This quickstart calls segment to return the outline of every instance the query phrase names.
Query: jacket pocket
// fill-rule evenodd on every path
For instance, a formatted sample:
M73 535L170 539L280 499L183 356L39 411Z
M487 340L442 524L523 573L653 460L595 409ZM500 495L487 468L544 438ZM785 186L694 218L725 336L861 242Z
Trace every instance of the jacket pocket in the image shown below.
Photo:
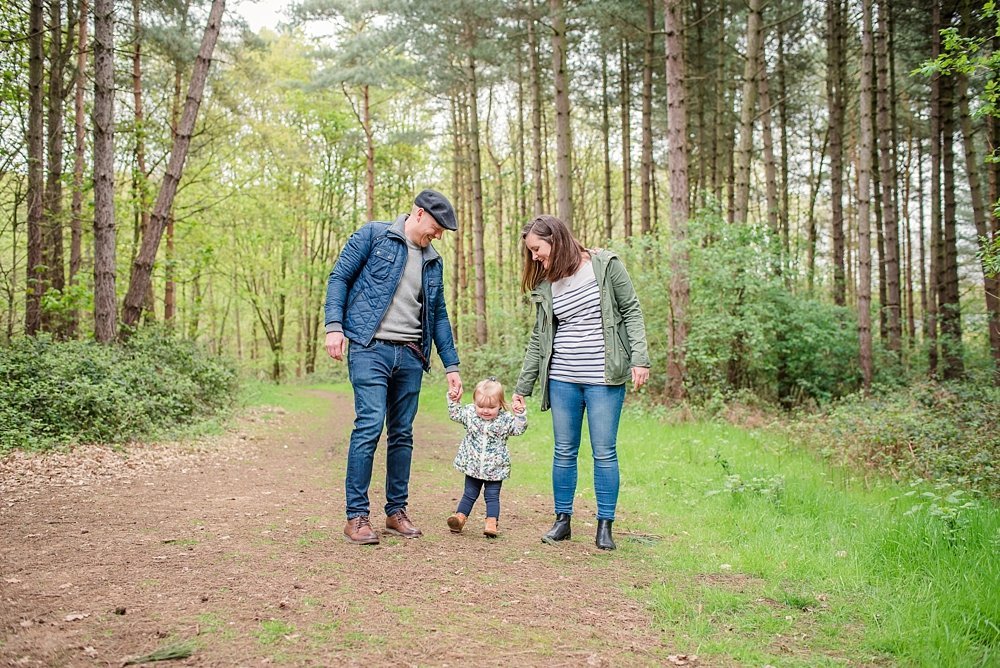
M381 246L375 248L369 257L366 266L366 270L374 279L381 280L387 279L391 273L395 263L396 254L391 250Z

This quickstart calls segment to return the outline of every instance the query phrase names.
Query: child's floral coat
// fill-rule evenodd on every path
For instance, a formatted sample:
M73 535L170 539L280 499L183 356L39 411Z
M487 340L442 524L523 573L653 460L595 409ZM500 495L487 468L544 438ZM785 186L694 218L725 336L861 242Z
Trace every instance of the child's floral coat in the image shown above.
M527 429L526 414L515 415L502 409L494 420L484 420L477 415L475 404L462 405L448 398L449 418L464 425L467 431L459 447L453 466L467 475L482 480L504 480L510 476L511 463L506 441L509 435L522 435Z

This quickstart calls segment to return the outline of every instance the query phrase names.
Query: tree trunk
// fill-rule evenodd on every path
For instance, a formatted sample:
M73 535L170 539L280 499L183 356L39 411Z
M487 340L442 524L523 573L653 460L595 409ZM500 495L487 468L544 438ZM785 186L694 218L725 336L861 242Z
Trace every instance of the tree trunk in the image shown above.
M682 0L664 0L664 22L665 28L668 131L667 136L669 161L668 165L671 196L670 222L671 228L670 261L671 272L670 285L670 312L666 394L676 401L682 401L685 396L687 317L689 298L687 239L687 227L689 212L686 98Z
M929 268L927 280L926 327L925 336L928 348L928 373L933 378L937 377L939 357L938 344L938 291L940 264L939 257L941 242L941 106L941 95L942 77L936 73L931 80L930 103L930 161L931 165L930 192ZM939 0L932 2L931 21L931 58L936 59L941 53L940 31L941 27L941 9Z
M225 0L213 0L209 18L189 86L187 99L164 179L157 198L149 228L149 235L143 239L143 245L136 260L131 283L125 299L122 323L131 328L137 324L145 292L148 288L158 245L172 205L187 154L216 41L218 37Z
M44 105L43 88L44 68L43 53L44 31L44 0L31 0L29 20L29 86L28 151L27 160L28 172L27 195L27 253L25 330L27 335L35 335L42 327L41 299L46 287L43 252L44 170Z
M871 318L871 273L870 186L873 149L872 96L873 77L872 72L873 50L872 19L872 0L862 0L862 14L860 94L859 110L860 124L858 155L858 311L859 351L863 388L866 393L870 391L873 375Z
M747 24L747 49L745 61L740 120L740 133L739 144L735 154L735 163L734 174L735 180L734 213L733 223L740 225L747 223L753 142L753 123L755 115L757 84L756 80L759 70L759 56L761 49L761 0L750 0Z
M375 214L374 198L375 194L375 151L371 120L369 84L365 84L362 88L362 100L363 128L366 140L366 215L368 220L374 220Z
M610 141L610 126L609 111L607 58L601 60L601 111L602 115L601 122L603 170L603 193L604 223L603 234L605 243L612 239L612 215Z
M640 233L644 235L651 231L651 193L653 173L652 105L652 86L655 50L655 0L646 0L646 23L644 37L644 48L641 123L642 127L641 146L640 201Z
M895 146L890 111L888 11L887 0L878 0L879 13L878 28L875 36L877 49L877 113L881 202L885 254L884 261L886 277L886 300L883 305L887 318L887 347L899 358L901 354L902 342L898 225L895 191L896 180L895 167Z
M956 206L954 165L954 86L952 80L946 79L942 97L942 157L943 195L944 205L942 231L942 255L943 259L941 284L939 285L942 358L944 362L943 377L947 380L955 380L964 376L964 371L958 266Z
M758 60L759 66L756 76L757 80L761 111L760 116L761 122L765 180L765 195L767 224L772 238L772 247L779 256L781 248L780 242L781 236L779 219L780 207L778 195L777 171L772 130L772 114L770 98L768 75L766 69L766 59L763 49L764 39L763 26L761 23L759 42L761 46L761 56ZM775 265L776 273L781 273L781 262Z
M62 294L65 288L64 254L63 249L62 194L64 148L63 135L64 116L63 109L64 96L62 7L60 0L49 0L49 71L47 125L47 177L44 197L42 263L47 268L46 287ZM62 313L42 310L42 328L61 336L65 334L65 322Z
M843 306L846 302L845 255L843 198L843 134L845 110L844 72L846 56L843 49L842 0L829 0L826 5L827 17L827 72L826 89L827 93L831 188L831 228L833 263L833 296L835 304Z
M85 76L88 47L88 39L89 5L88 0L81 0L79 8L78 43L76 71L74 75L75 94L74 103L74 119L75 131L73 183L71 205L71 238L69 272L69 282L71 286L77 285L82 262L82 228L84 151L86 138L86 123L84 105ZM80 310L74 306L70 313L67 328L67 336L74 339L77 335L80 317Z
M629 239L633 233L632 204L631 130L631 88L627 41L623 39L619 48L620 72L620 91L622 162L623 211L624 238Z
M531 5L531 15L528 21L529 64L529 72L532 97L532 171L534 191L534 215L538 216L545 212L545 205L543 183L542 156L542 117L541 78L539 52L534 4L532 0Z
M572 174L572 149L569 86L567 66L567 41L565 11L563 0L550 0L550 7L552 26L552 63L555 87L556 137L557 156L556 154L557 216L572 230L573 225Z
M114 200L114 67L113 59L114 0L94 0L94 29L95 88L93 120L94 126L94 164L93 179L95 216L94 221L94 304L95 338L99 343L110 343L115 339L117 330L116 263Z
M478 88L476 74L476 61L472 54L474 49L470 43L466 57L466 83L468 87L469 138L473 221L472 226L473 261L475 276L476 341L479 346L487 345L488 337L486 314L486 282L484 236L484 223L479 126L478 119Z
M135 129L135 147L136 173L134 177L136 196L136 203L139 219L139 239L144 238L148 230L150 218L149 184L145 156L145 124L142 94L142 42L143 38L140 14L140 0L132 0L132 14L134 30L133 61L132 73ZM150 321L155 319L154 294L151 280L143 304L144 317Z
M968 80L965 75L957 74L956 79L958 94L960 128L963 139L964 157L974 221L977 236L980 240L980 244L992 238L987 220L988 216L984 200L980 177L980 165L976 152L972 123L969 111L968 90ZM986 275L986 268L984 263L984 288L989 340L994 363L994 383L1000 386L1000 277L990 277ZM964 2L962 26L967 29L970 23L968 2Z

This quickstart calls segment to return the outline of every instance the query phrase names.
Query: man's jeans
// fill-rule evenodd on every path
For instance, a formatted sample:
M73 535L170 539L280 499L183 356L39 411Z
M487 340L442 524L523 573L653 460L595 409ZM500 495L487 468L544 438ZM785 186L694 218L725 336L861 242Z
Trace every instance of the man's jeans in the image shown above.
M367 347L351 342L349 347L348 366L354 393L356 418L350 440L345 485L347 519L369 514L368 492L371 480L375 452L384 424L387 428L385 511L387 517L406 507L412 454L412 423L417 411L423 368L415 351L406 346L375 340Z
M583 416L585 409L594 463L594 487L597 504L597 519L614 520L620 481L616 448L617 432L625 394L625 385L592 385L550 380L549 391L555 441L552 476L556 514L573 512L573 502L577 484L577 459L580 447Z

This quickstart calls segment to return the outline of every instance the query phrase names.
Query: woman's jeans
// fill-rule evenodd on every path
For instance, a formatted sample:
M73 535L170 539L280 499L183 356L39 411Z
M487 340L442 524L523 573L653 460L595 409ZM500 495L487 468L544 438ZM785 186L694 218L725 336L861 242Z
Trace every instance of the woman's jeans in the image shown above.
M586 412L594 465L594 487L597 504L597 519L614 520L620 481L616 446L617 434L625 393L625 385L593 385L549 380L549 397L552 413L554 437L554 451L552 477L556 514L572 514L577 481L577 461L581 440L583 416Z
M348 355L348 367L354 394L356 417L350 439L345 485L347 519L369 514L368 490L371 482L375 450L385 424L387 433L385 499L385 514L389 516L406 507L412 454L412 424L417 411L423 371L422 365L415 352L403 345L375 340L367 347L351 342Z
M482 489L486 505L486 517L499 518L500 506L499 497L502 484L501 480L493 481L483 480L466 475L464 493L458 505L456 512L469 516Z

